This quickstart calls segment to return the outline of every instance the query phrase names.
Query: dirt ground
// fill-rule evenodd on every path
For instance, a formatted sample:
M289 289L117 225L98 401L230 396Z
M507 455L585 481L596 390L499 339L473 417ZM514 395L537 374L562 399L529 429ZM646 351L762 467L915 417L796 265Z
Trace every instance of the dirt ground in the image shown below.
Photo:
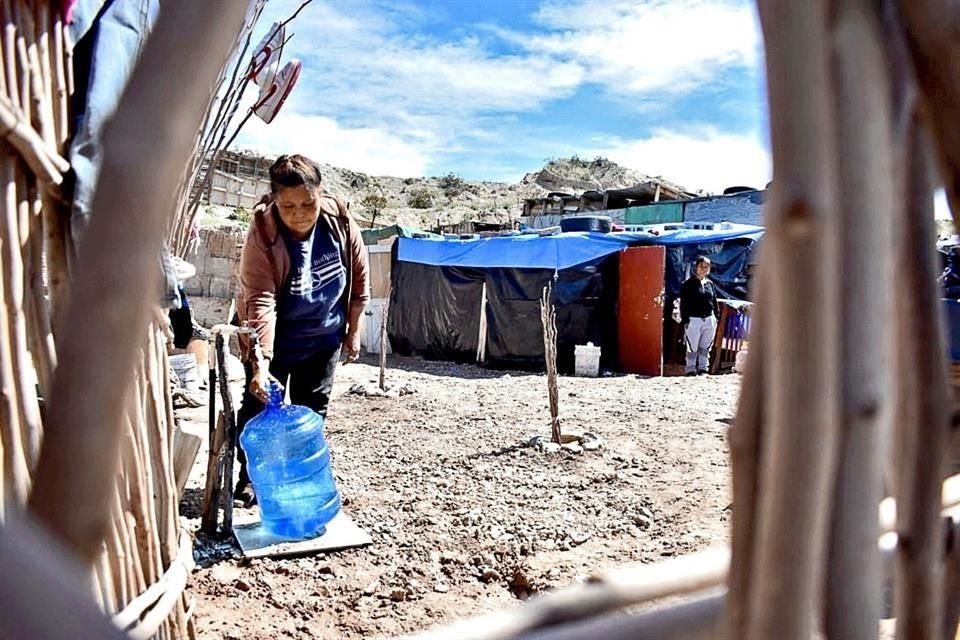
M196 604L194 618L201 638L389 638L495 608L512 606L530 595L570 584L596 569L632 562L650 562L700 549L727 539L730 497L726 432L734 411L740 380L737 374L693 378L617 376L596 379L560 378L560 407L564 432L594 432L606 442L600 451L545 453L526 445L533 435L550 436L544 376L391 357L390 385L412 384L417 393L399 398L367 397L346 393L355 382L372 383L378 374L372 360L340 367L326 431L346 512L374 538L373 546L326 555L277 560L243 560L230 542L217 545L198 537L199 566L187 591ZM185 524L196 531L206 453L201 451L181 507ZM206 432L206 408L181 412L181 417Z

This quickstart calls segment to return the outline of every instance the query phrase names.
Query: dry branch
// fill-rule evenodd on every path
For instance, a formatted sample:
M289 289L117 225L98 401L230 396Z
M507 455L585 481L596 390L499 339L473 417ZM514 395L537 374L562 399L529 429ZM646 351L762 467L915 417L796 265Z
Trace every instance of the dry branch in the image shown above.
M718 585L722 582L729 566L729 551L723 548L713 549L652 565L638 565L610 570L598 574L588 583L567 588L530 601L521 607L488 614L416 635L414 640L445 640L451 638L462 640L509 640L523 633L616 610L627 606L668 596L695 592Z
M12 145L21 155L33 171L41 181L54 184L60 184L63 179L62 174L69 169L69 165L65 159L47 145L30 125L24 113L11 103L8 97L0 94L0 136Z
M216 358L218 369L218 376L225 420L224 445L219 454L220 459L219 463L222 470L223 482L221 493L224 513L223 532L228 535L232 532L233 520L233 504L232 499L233 467L235 455L237 435L237 419L227 373L227 351L225 346L226 338L222 332L216 335Z
M160 621L165 620L179 596L184 590L188 577L194 566L192 551L193 542L191 536L183 532L180 538L177 557L164 574L142 593L130 601L125 608L113 617L114 624L119 628L129 632L132 637L147 638L155 633ZM149 616L144 616L149 610Z
M6 283L4 289L5 310L8 316L8 332L5 338L9 342L15 378L11 381L16 394L22 442L27 463L31 470L35 467L39 453L41 432L39 409L35 388L33 384L34 374L27 343L27 329L24 308L24 295L26 276L23 263L18 215L21 205L26 208L29 216L29 207L25 191L18 191L15 162L12 158L0 159L0 184L6 191L3 211L0 215L0 255L5 265Z
M750 581L752 569L752 547L756 533L757 486L761 455L761 431L763 424L764 364L766 351L762 315L763 307L758 304L751 329L750 360L743 378L741 395L735 421L728 434L730 448L733 497L731 548L731 569L728 581L726 620L728 638L739 638L745 633L749 612Z
M898 531L901 540L898 546L895 606L898 639L940 638L942 625L943 527L940 519L941 481L950 423L947 377L939 292L936 280L933 179L928 138L916 120L902 148L906 154L906 185L907 219L896 256L896 272L902 275L897 289L901 292L901 304L912 312L897 314L897 370L911 373L901 377L901 388L897 398L897 501Z
M587 638L601 638L605 640L715 640L719 637L718 632L725 599L722 593L706 594L679 605L635 615L613 615L583 622L549 628L518 636L516 640L581 640Z
M559 417L558 382L557 365L556 361L557 355L557 333L555 309L552 302L552 287L549 283L543 290L541 300L541 318L543 330L544 351L549 404L551 419L551 438L554 443L561 444L561 426Z
M379 380L379 387L382 391L386 390L387 345L388 343L388 335L387 326L389 315L390 302L392 291L392 287L388 287L387 294L380 321L381 321L379 340L379 361L380 365Z
M159 277L158 265L163 232L174 203L172 189L194 140L210 86L244 17L245 5L227 0L210 0L198 3L181 0L166 3L112 120L103 133L104 161L90 225L79 255L67 315L72 321L62 326L60 364L51 392L47 430L30 507L39 518L87 562L94 560L107 527L108 513L103 509L117 462L117 446L128 376L149 320ZM188 49L181 46L184 41L195 43ZM72 490L77 485L85 487L83 493ZM181 70L189 66L192 73L184 75ZM75 497L64 505L64 495Z

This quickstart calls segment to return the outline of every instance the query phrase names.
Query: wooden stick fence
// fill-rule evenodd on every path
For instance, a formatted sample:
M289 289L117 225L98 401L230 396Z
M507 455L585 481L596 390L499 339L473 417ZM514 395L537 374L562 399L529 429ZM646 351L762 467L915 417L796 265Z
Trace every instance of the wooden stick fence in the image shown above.
M1 0L0 5L0 179L0 455L0 570L8 578L0 592L0 637L99 637L168 638L193 637L184 589L192 564L192 540L180 531L173 459L174 421L169 391L165 320L156 320L159 251L173 203L171 192L197 133L211 81L224 62L247 7L229 0L166 3L118 109L103 138L105 160L93 218L79 252L71 244L68 203L60 189L66 169L65 147L72 133L69 105L74 84L71 46L63 21L45 1ZM181 36L202 44L188 51L179 45Z
M944 183L955 215L960 212L960 46L952 4L943 0L813 0L804 4L758 0L766 50L774 170L749 367L731 440L735 504L731 548L651 566L628 568L507 612L433 632L432 637L495 638L653 637L806 638L876 637L884 560L876 538L895 524L897 638L940 638L955 635L960 585L955 506L947 528L942 510L957 481L942 486L950 423L947 375L933 259L931 201L934 185ZM8 576L19 566L11 551L20 541L39 571L0 589L0 635L28 630L31 637L111 637L88 607L93 597L133 637L183 638L191 634L182 590L191 561L178 528L172 458L172 426L162 334L151 321L150 287L163 231L189 229L188 220L165 220L184 198L171 196L170 184L188 184L180 164L189 157L224 53L238 42L223 24L241 26L244 5L226 0L168 2L104 141L107 161L85 245L74 255L59 201L68 128L69 50L62 23L40 2L1 0L0 124L7 142L0 157L0 384L0 475L3 481L0 516L11 523L0 531L0 566ZM607 611L677 593L697 595L695 601L642 616L609 618ZM886 284L879 261L887 260L904 308L893 309L888 293L867 297ZM50 607L31 606L23 587L55 595ZM201 44L189 51L192 74L180 74L183 40ZM54 536L43 548L25 537L37 525ZM876 512L884 480L897 503L894 519L885 501ZM26 298L46 288L52 315ZM53 614L86 610L69 629ZM47 286L27 268L47 264ZM46 415L40 414L34 379L45 393ZM81 579L82 566L95 569L92 588ZM554 436L559 441L557 410L551 399ZM142 148L155 150L147 173ZM896 239L891 232L895 219L905 231ZM726 594L703 590L726 584ZM166 100L175 82L178 101ZM59 567L66 583L53 584Z

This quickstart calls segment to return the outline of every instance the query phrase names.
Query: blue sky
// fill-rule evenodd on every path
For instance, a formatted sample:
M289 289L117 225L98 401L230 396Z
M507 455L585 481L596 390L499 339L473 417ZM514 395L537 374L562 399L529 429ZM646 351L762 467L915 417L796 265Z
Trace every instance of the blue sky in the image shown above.
M379 175L414 176L456 173L466 178L513 181L541 167L548 158L576 155L586 159L601 155L649 175L660 175L692 189L716 192L735 184L762 186L770 177L760 34L752 2L733 0L339 0L314 0L288 28L293 35L284 54L304 61L301 77L287 104L270 126L251 120L238 140L238 146L272 154L301 151L325 163ZM284 18L300 5L300 0L270 0L255 34L257 41L274 20Z

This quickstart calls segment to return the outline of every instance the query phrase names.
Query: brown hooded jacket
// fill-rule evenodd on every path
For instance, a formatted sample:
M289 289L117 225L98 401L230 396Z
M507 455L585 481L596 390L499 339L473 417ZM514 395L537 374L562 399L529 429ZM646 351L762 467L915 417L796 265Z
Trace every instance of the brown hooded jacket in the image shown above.
M285 244L280 236L279 217L271 200L257 205L242 248L239 271L240 291L237 301L237 309L240 322L255 329L263 354L267 358L272 358L276 323L276 294L289 274L290 258ZM369 299L369 273L367 253L359 227L348 211L342 200L325 192L320 199L320 215L317 224L327 224L339 248L346 271L347 284L344 294L344 305L349 319L352 304L364 307ZM241 348L245 359L249 357L249 341L241 340Z

